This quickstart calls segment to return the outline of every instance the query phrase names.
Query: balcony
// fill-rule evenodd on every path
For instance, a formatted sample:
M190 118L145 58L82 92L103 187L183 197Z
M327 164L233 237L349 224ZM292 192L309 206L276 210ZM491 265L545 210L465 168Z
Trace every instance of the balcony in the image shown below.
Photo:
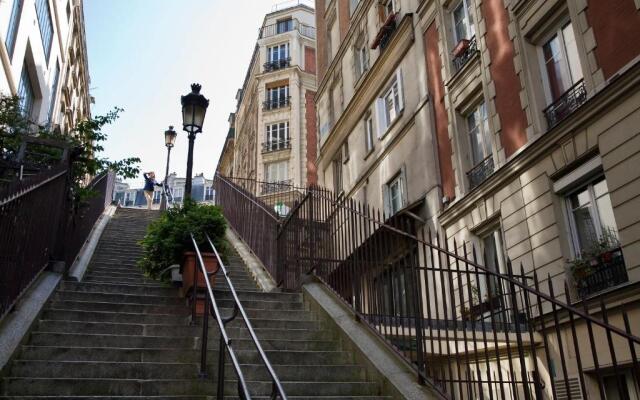
M583 80L580 80L563 94L553 103L546 108L543 112L547 121L549 129L553 127L570 115L586 102L587 98L586 88Z
M275 100L267 100L263 102L263 111L269 111L282 108L288 107L290 104L290 96L288 96L283 98Z
M394 13L389 15L384 23L381 27L371 47L373 49L380 47L381 52L386 48L394 34L397 28L396 20L398 15Z
M314 27L300 23L297 19L290 19L292 20L281 21L277 23L265 26L261 28L260 32L259 39L262 39L293 31L296 30L303 36L307 37L311 39L316 39L316 31Z
M283 192L291 190L292 186L292 182L289 178L289 180L285 180L273 182L265 182L261 183L261 189L260 191L261 195L266 195L276 193Z
M571 267L574 283L578 294L580 298L585 298L589 296L602 291L622 284L628 282L627 272L622 252L620 248L616 248L603 251L597 255L589 257L585 259L574 260Z
M278 60L270 61L264 63L264 72L270 72L282 69L289 67L291 62L291 57L286 57L288 58Z
M291 148L291 142L289 138L283 140L275 140L264 142L262 144L262 154L266 153L283 150Z
M456 46L452 52L453 58L453 64L456 72L460 71L478 52L476 37L474 35L470 40L466 39L461 40Z
M467 176L469 180L470 188L471 189L475 188L487 179L494 171L494 162L493 157L494 156L490 155L467 172Z

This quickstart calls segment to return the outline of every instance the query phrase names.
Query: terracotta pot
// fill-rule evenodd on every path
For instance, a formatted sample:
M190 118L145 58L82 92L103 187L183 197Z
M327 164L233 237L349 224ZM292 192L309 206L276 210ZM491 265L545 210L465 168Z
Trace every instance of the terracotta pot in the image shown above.
M197 285L199 290L203 290L206 286L206 281L197 260L197 256L195 252L184 252L182 265L181 266L180 271L182 275L183 283L182 292L184 296L188 295L191 291L194 285L194 270L196 274ZM219 267L214 253L202 253L202 256L207 272L217 272ZM212 275L209 279L212 286L215 285L216 275Z
M452 52L453 57L456 58L462 55L469 47L470 41L467 39L461 39L455 47Z

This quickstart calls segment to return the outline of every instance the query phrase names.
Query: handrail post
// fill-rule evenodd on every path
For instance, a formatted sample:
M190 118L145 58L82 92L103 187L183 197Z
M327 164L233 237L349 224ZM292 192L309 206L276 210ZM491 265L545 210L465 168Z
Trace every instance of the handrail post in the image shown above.
M207 378L207 361L208 339L208 326L209 304L209 298L205 294L204 299L203 324L202 334L201 353L201 362L199 376L201 378Z
M217 400L224 400L224 392L225 370L225 353L226 349L223 334L220 335L219 346L218 373L217 396Z

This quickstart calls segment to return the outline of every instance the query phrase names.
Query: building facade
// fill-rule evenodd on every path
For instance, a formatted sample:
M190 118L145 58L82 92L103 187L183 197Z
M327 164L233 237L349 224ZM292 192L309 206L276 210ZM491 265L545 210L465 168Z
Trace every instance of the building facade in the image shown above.
M314 9L302 4L298 4L272 12L265 17L244 83L237 95L237 109L235 113L233 142L227 140L217 170L225 174L232 172L233 176L268 182L303 186L316 181L314 168L316 139L315 106L314 99L316 88ZM271 189L263 184L258 195L267 194Z
M142 208L146 208L147 204L143 188L131 188L129 184L117 182L114 191L114 201L123 207ZM192 199L198 203L213 204L215 195L213 187L213 180L205 178L203 173L195 175L192 179ZM176 173L171 173L167 180L169 191L173 198L169 205L179 206L183 204L184 200L184 193L186 177L178 177ZM162 196L162 187L155 187L152 203L152 210L159 210Z
M622 309L627 311L633 327L640 325L640 180L640 43L628 40L640 35L640 3L636 0L597 1L539 0L316 0L318 92L316 97L319 132L318 174L321 185L384 211L386 217L404 213L417 221L422 230L439 232L449 248L473 258L472 249L476 248L488 269L507 275L509 260L528 277L540 277L542 291L589 310L601 295L612 323L623 328ZM619 350L617 362L627 367L601 370L593 360L576 360L576 353L567 353L568 371L549 370L544 377L547 395L556 388L583 387L570 398L596 398L601 387L609 398L640 398L638 378L633 372L630 352ZM595 352L610 353L607 341L603 338ZM568 325L558 326L558 335L572 335ZM577 328L578 337L588 338L585 323ZM480 292L491 293L491 285L486 282ZM546 357L566 357L561 351Z
M89 77L83 6L82 0L8 0L0 2L0 33L3 43L0 47L0 56L3 72L0 78L0 92L6 95L20 95L23 112L35 124L48 126L66 133L70 131L76 123L90 116L91 98L89 92Z

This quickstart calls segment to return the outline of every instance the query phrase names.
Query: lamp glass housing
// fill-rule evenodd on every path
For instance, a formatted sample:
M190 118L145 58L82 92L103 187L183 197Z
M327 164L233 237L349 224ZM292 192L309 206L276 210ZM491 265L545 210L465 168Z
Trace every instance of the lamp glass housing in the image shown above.
M183 129L190 133L197 133L202 132L202 129L207 108L209 104L209 100L204 97L200 92L201 86L197 84L192 84L192 92L187 95L182 97L181 101L182 105L183 123Z
M169 129L164 132L165 138L165 143L166 147L170 148L174 147L177 135L172 125L171 127L170 125Z

